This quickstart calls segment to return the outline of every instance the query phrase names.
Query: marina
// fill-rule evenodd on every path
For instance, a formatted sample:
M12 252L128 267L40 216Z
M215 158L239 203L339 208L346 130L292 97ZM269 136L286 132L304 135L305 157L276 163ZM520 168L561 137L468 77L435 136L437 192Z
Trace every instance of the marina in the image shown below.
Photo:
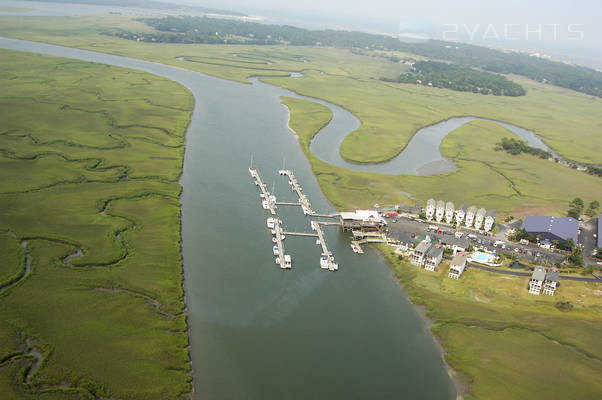
M328 248L322 225L327 226L340 225L340 222L330 221L310 221L311 228L315 233L284 231L282 228L282 220L275 218L267 218L267 227L271 232L273 236L272 240L275 244L273 248L273 254L278 257L274 261L283 269L290 269L292 266L292 259L290 255L285 254L283 242L286 236L308 237L317 238L316 243L321 246L322 252L320 258L320 268L325 270L334 271L338 271L338 265L334 260L332 253ZM274 194L267 191L267 189L258 171L250 166L249 172L255 183L261 189L262 208L270 211L272 215L276 215L276 209L277 205L288 206L301 206L304 216L314 216L318 214L312 209L311 204L307 196L303 193L303 189L291 170L285 169L278 170L279 175L286 176L289 178L289 184L298 197L298 203L290 202L277 202ZM336 218L339 214L324 214L320 217L332 218Z

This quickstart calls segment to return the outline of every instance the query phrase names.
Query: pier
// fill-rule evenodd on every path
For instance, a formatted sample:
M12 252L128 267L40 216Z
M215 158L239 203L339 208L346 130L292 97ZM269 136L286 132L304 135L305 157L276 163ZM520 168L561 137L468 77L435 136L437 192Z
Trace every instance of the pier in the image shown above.
M330 271L334 271L338 270L338 265L334 262L334 258L331 253L328 249L320 221L311 221L312 230L315 230L317 234L319 243L322 249L322 255L320 260L320 264L321 268L325 269L329 269Z
M276 218L272 218L274 224L273 229L274 234L273 241L276 245L275 247L278 253L275 262L279 264L281 269L290 269L292 265L292 261L290 255L285 255L285 249L283 243L285 236L284 232L282 230L281 225L282 221ZM270 220L268 218L268 228L270 228L269 224Z
M261 192L260 196L262 199L262 207L267 210L269 210L272 215L276 215L276 197L272 194L269 193L265 184L262 180L260 175L257 169L250 167L249 170L251 177L255 179L255 184L259 187Z
M282 169L278 171L280 175L287 176L289 179L289 185L291 186L292 190L296 192L298 196L299 200L299 204L302 208L304 215L308 215L312 216L315 215L315 211L312 208L309 200L306 195L302 192L302 188L291 170L286 169Z
M298 202L277 202L275 195L269 192L257 169L253 169L252 164L249 169L249 173L261 191L260 196L262 200L262 206L265 210L269 210L272 215L276 215L277 206L294 206L301 207L305 216L311 216L321 218L328 218L335 219L335 221L324 221L314 220L310 221L311 227L315 233L307 232L294 232L284 231L282 227L282 221L276 217L271 217L267 219L267 228L272 231L273 252L276 257L274 262L279 265L281 269L290 269L292 266L292 260L290 255L286 254L283 242L286 236L308 237L316 239L316 244L320 245L322 250L319 264L321 269L333 271L338 271L338 264L335 263L334 257L328 248L323 228L323 226L341 225L339 220L340 214L319 214L314 211L309 200L302 190L301 186L292 172L286 169L282 169L278 171L280 175L288 177L291 188L298 195Z

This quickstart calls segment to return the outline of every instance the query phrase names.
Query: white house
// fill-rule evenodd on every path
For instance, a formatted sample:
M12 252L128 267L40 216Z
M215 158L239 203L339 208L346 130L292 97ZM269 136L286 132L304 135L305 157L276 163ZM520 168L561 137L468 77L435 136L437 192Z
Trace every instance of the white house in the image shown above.
M426 216L428 220L432 220L435 213L436 206L436 202L434 199L430 199L427 201L426 212Z
M463 272L465 268L467 259L466 255L460 254L454 257L451 262L450 267L449 274L448 276L453 279L459 279Z
M437 222L441 222L441 221L443 218L445 211L445 204L443 200L439 200L436 205L436 213L435 217Z
M486 218L485 216L484 229L487 233L488 232L491 230L495 222L495 212L493 211L489 211L487 214Z
M475 217L475 221L474 223L475 229L480 230L482 226L486 215L486 211L484 208L480 208L477 212Z
M546 271L544 267L538 266L534 270L531 278L529 284L529 293L537 295L541 293L546 276Z
M429 271L434 271L438 266L442 260L444 251L443 246L439 245L435 245L430 247L426 254L425 261L425 269Z
M447 223L450 224L452 223L454 216L454 210L455 212L454 203L450 201L446 203L445 210L445 218Z
M560 275L558 269L554 267L548 271L547 271L543 286L543 294L554 296L556 290Z
M467 207L466 205L462 205L455 213L455 217L457 225L461 225L464 220L467 211Z
M421 242L414 248L411 259L411 263L415 265L420 266L424 265L426 255L428 251L432 247L431 238L427 236L427 238Z
M475 215L477 211L477 208L474 206L472 206L467 210L465 218L465 226L468 228L472 227L473 223L474 223Z

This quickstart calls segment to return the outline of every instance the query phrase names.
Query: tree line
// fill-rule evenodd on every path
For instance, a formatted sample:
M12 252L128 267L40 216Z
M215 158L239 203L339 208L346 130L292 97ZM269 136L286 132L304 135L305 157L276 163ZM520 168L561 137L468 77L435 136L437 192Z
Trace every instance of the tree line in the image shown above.
M159 33L137 33L121 31L111 31L103 33L138 40L142 36L144 41L185 43L273 44L305 45L312 46L316 45L377 50L394 50L452 62L458 65L482 69L493 73L522 75L540 82L549 83L602 98L602 73L591 68L583 67L531 56L525 53L502 51L474 45L433 40L423 43L405 43L394 37L353 31L333 30L311 30L285 25L272 25L232 20L201 17L177 17L169 16L162 18L144 18L140 20L159 31Z
M511 81L504 76L474 69L469 67L462 66L440 62L430 61L416 61L412 67L411 72L402 74L398 77L397 82L408 83L417 83L442 88L446 88L458 91L463 91L477 93L510 96L522 96L526 94L525 89L520 85ZM392 80L385 78L380 79L390 81Z
M496 143L496 150L503 150L513 155L517 155L522 153L526 153L531 154L538 156L543 159L548 159L553 156L551 153L545 150L529 146L525 141L517 139L511 138L503 137L500 142Z

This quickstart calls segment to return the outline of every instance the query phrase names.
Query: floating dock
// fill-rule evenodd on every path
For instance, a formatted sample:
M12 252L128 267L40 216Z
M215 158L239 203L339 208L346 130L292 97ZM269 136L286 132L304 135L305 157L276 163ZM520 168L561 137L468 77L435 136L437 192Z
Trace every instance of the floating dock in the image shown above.
M311 221L311 225L312 229L316 231L318 237L318 241L322 249L322 255L320 263L321 268L325 269L329 269L330 271L334 271L338 270L338 265L334 262L334 258L331 253L328 249L320 221Z
M285 254L285 249L283 243L285 236L281 226L282 221L274 217L273 239L273 243L274 242L278 251L278 254L275 260L276 264L279 264L281 269L290 269L292 266L292 260L290 256Z
M251 167L249 170L251 177L255 179L255 184L259 187L261 192L260 196L262 200L262 207L267 210L269 210L272 215L276 215L276 199L274 195L269 193L265 184L262 180L258 170Z
M277 172L281 175L289 177L289 184L292 190L297 193L298 197L299 207L300 205L305 216L309 215L310 216L315 215L315 212L312 208L309 200L305 194L303 193L302 188L291 170L286 169L282 169ZM295 203L290 203L286 205L292 205Z

